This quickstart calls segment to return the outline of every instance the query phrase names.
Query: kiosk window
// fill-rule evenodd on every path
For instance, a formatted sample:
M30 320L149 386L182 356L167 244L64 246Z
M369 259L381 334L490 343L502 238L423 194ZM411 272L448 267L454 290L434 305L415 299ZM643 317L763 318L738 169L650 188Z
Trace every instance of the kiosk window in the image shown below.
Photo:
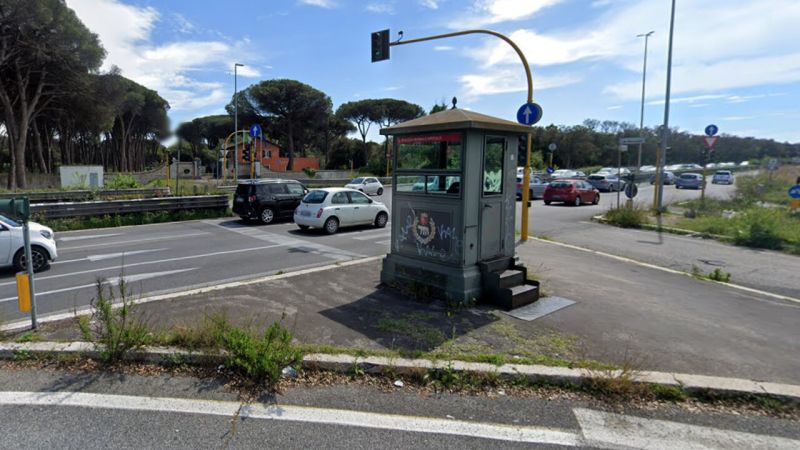
M402 136L397 138L397 191L423 194L459 196L461 191L462 149L462 133L444 133L442 134L430 134L411 136Z
M505 145L505 138L487 138L484 150L483 185L483 195L492 195L501 194L503 190L503 157Z

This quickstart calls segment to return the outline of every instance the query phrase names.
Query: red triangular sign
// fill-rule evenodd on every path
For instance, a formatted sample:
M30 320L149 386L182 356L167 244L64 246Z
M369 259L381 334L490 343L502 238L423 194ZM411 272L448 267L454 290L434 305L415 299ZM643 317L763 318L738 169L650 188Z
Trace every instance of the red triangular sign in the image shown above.
M719 138L718 136L705 136L704 139L705 144L708 149L713 149L717 142Z

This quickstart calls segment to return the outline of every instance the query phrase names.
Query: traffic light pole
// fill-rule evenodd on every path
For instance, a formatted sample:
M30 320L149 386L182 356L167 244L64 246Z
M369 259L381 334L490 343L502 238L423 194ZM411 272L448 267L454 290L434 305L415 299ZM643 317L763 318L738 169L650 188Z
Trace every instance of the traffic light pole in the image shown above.
M28 277L29 286L31 322L31 326L34 330L38 328L37 313L37 309L35 295L35 285L32 255L30 240L30 233L28 221L26 217L23 221L23 229L24 249L26 265L26 269ZM29 200L25 199L26 203Z
M479 29L475 29L437 35L419 38L403 41L391 42L389 46L405 45L410 44L465 35L476 34L487 34L500 38L510 45L515 51L523 64L527 80L527 86L528 90L527 99L527 103L533 103L533 87L532 74L529 65L525 56L519 47L508 37L500 33L491 30ZM527 156L524 171L522 195L522 205L521 232L520 240L524 242L528 239L529 212L528 201L529 203L531 169L530 165L532 145L532 132L527 133Z

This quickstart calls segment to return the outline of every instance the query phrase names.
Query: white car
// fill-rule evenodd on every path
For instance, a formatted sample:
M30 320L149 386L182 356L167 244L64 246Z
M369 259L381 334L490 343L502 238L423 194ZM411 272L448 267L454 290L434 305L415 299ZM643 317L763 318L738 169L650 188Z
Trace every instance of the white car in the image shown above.
M360 177L354 179L344 187L347 188L357 190L363 192L368 195L382 195L384 190L383 186L377 178L373 177Z
M16 271L26 271L26 262L24 252L24 240L22 224L4 216L0 215L0 265L5 266L12 265ZM39 271L48 268L50 263L57 258L57 250L53 230L36 222L29 222L32 258L34 271Z
M326 188L313 190L306 195L296 209L294 215L294 221L303 231L310 227L322 229L329 234L334 234L341 227L360 225L373 225L378 228L385 227L389 219L389 210L384 204L369 198L361 192L352 189L342 188Z

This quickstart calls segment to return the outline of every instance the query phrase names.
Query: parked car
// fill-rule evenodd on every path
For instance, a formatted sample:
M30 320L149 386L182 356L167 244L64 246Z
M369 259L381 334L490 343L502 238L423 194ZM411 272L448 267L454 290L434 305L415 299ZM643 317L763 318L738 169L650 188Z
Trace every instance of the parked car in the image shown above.
M302 198L308 191L300 182L293 180L247 180L238 182L234 197L233 212L238 215L244 220L258 219L265 224L271 223L278 218L291 218L294 210L299 205Z
M694 173L683 173L675 180L675 185L677 189L686 188L700 189L704 182L704 178L702 174Z
M322 229L328 234L335 234L341 227L371 224L379 228L385 227L389 219L389 210L384 204L369 198L363 193L352 189L342 188L326 188L310 191L302 200L294 213L294 221L300 229L306 230L310 227Z
M383 194L383 186L377 178L373 177L361 177L353 179L350 183L345 185L345 187L363 192L368 195L377 195L379 196Z
M613 167L603 167L595 173L600 174L620 174L623 178L631 173L631 171L624 167L617 168Z
M587 178L587 182L599 190L609 192L620 191L624 190L626 184L625 180L618 178L617 173L610 173L605 172L601 173L590 174Z
M5 216L0 215L0 266L13 266L16 272L25 271L27 267L24 251L24 238L22 224ZM57 247L53 230L36 222L28 222L31 247L31 254L34 272L37 272L48 268L51 262L57 258Z
M554 171L551 175L551 179L581 179L586 177L585 173L580 171L565 169L561 169Z
M542 198L545 190L548 183L542 180L540 176L531 175L530 179L529 188L529 198L532 200L538 198ZM522 199L522 189L524 178L523 176L516 176L516 195L517 199Z
M561 202L578 206L585 203L598 204L600 196L599 191L586 181L569 179L557 180L552 182L546 187L543 198L546 205L550 205L553 202Z
M712 184L725 184L729 185L734 184L734 176L732 172L728 170L719 170L715 172L712 178Z
M743 161L738 165L741 167L745 167L750 165L750 162L748 161Z
M644 165L639 168L640 173L641 172L646 173L651 173L656 171L656 167L651 165Z
M675 184L675 174L670 171L664 171L663 176L661 182L664 185L670 185ZM654 185L656 181L656 174L652 174L650 178L650 185Z

